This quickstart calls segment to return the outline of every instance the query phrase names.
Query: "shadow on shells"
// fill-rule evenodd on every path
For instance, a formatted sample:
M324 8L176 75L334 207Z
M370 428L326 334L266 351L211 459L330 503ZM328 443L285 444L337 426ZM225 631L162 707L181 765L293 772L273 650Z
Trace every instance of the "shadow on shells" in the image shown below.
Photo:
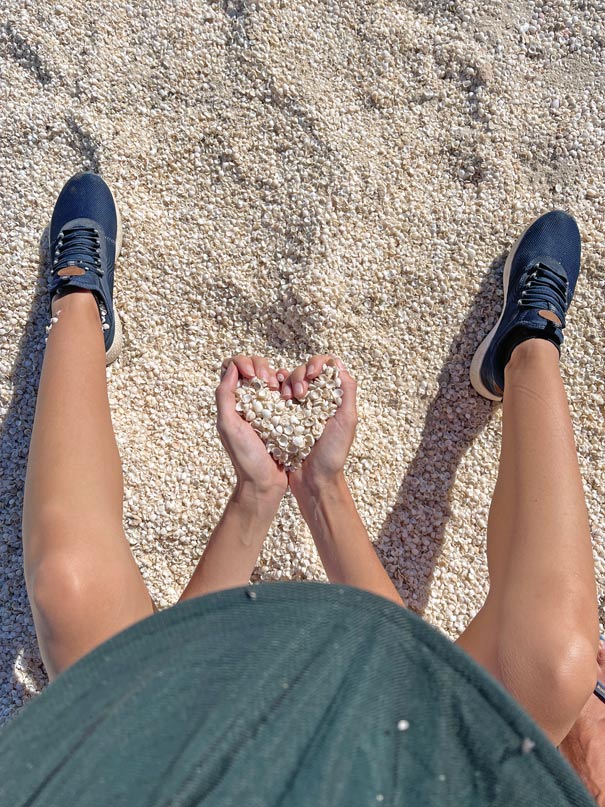
M450 515L450 493L461 457L492 417L493 403L477 394L470 384L469 375L470 364L476 348L495 323L501 311L502 297L502 274L506 252L490 265L472 307L453 341L439 378L439 391L430 405L426 415L421 441L400 487L392 512L384 522L375 545L376 551L407 606L420 615L426 607L437 557L441 551L445 526ZM405 561L394 570L392 558L402 558L402 548ZM411 553L412 539L421 553L415 556Z
M6 668L0 684L0 723L13 718L25 704L47 684L48 678L41 659L36 637L31 609L23 575L22 521L24 482L44 352L48 314L46 290L46 274L50 257L48 247L48 225L44 230L38 243L38 289L32 288L32 298L25 325L11 325L11 319L5 317L4 322L12 327L15 345L15 357L13 365L7 372L12 382L12 399L6 401L6 411L0 427L0 449L2 460L2 472L0 476L0 515L2 539L0 546L0 621L2 625L2 649L4 657L11 660L10 669ZM14 678L19 681L22 702L15 702ZM24 645L23 636L29 637ZM19 570L19 574L14 573L15 567Z

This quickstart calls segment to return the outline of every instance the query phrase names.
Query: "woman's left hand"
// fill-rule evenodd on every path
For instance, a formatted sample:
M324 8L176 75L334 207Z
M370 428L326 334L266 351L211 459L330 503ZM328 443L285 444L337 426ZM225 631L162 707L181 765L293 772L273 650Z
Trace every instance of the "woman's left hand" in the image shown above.
M243 419L235 409L235 392L239 377L250 378L256 376L266 381L271 389L279 389L280 381L288 375L288 370L274 371L269 365L267 359L256 356L250 357L239 355L223 362L222 379L216 390L216 398L218 413L217 426L222 443L230 457L236 472L239 493L256 498L281 500L288 485L288 478L283 466L278 464L269 454L263 442L248 422Z

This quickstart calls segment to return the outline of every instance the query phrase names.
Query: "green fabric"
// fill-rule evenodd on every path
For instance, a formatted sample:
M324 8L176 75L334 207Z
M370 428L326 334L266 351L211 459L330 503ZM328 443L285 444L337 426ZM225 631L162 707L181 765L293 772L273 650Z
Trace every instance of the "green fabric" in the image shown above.
M496 680L435 628L389 600L352 587L315 582L270 582L223 591L186 601L137 623L88 653L30 702L0 731L0 806L5 807L207 807L368 807L400 805L544 807L595 805L579 778L538 727Z

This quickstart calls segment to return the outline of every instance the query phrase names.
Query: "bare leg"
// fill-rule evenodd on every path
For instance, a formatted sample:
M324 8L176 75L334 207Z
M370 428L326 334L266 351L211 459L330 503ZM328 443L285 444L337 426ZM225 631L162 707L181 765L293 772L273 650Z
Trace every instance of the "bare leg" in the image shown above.
M555 346L543 339L532 339L517 345L506 367L500 467L489 516L487 545L490 589L485 605L456 642L496 676L557 745L569 730L592 692L599 639L596 584L589 523L567 400L559 369L559 357Z
M153 604L123 532L122 521L123 480L121 464L112 425L106 385L104 344L97 305L92 293L82 289L54 302L53 313L61 312L48 337L40 381L26 475L23 514L24 573L42 658L50 680L104 640L154 612Z

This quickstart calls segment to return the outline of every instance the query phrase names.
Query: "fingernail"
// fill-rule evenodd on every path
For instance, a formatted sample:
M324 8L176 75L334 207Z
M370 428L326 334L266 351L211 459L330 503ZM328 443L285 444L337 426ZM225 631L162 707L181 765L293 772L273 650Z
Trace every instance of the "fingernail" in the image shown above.
M313 364L309 364L307 367L307 374L311 374L315 372L316 368L317 367Z
M298 397L302 396L304 391L304 387L302 383L301 382L297 382L294 386L294 391L296 396Z
M277 378L280 383L283 382L283 381L285 377L282 373L278 373L277 376Z

